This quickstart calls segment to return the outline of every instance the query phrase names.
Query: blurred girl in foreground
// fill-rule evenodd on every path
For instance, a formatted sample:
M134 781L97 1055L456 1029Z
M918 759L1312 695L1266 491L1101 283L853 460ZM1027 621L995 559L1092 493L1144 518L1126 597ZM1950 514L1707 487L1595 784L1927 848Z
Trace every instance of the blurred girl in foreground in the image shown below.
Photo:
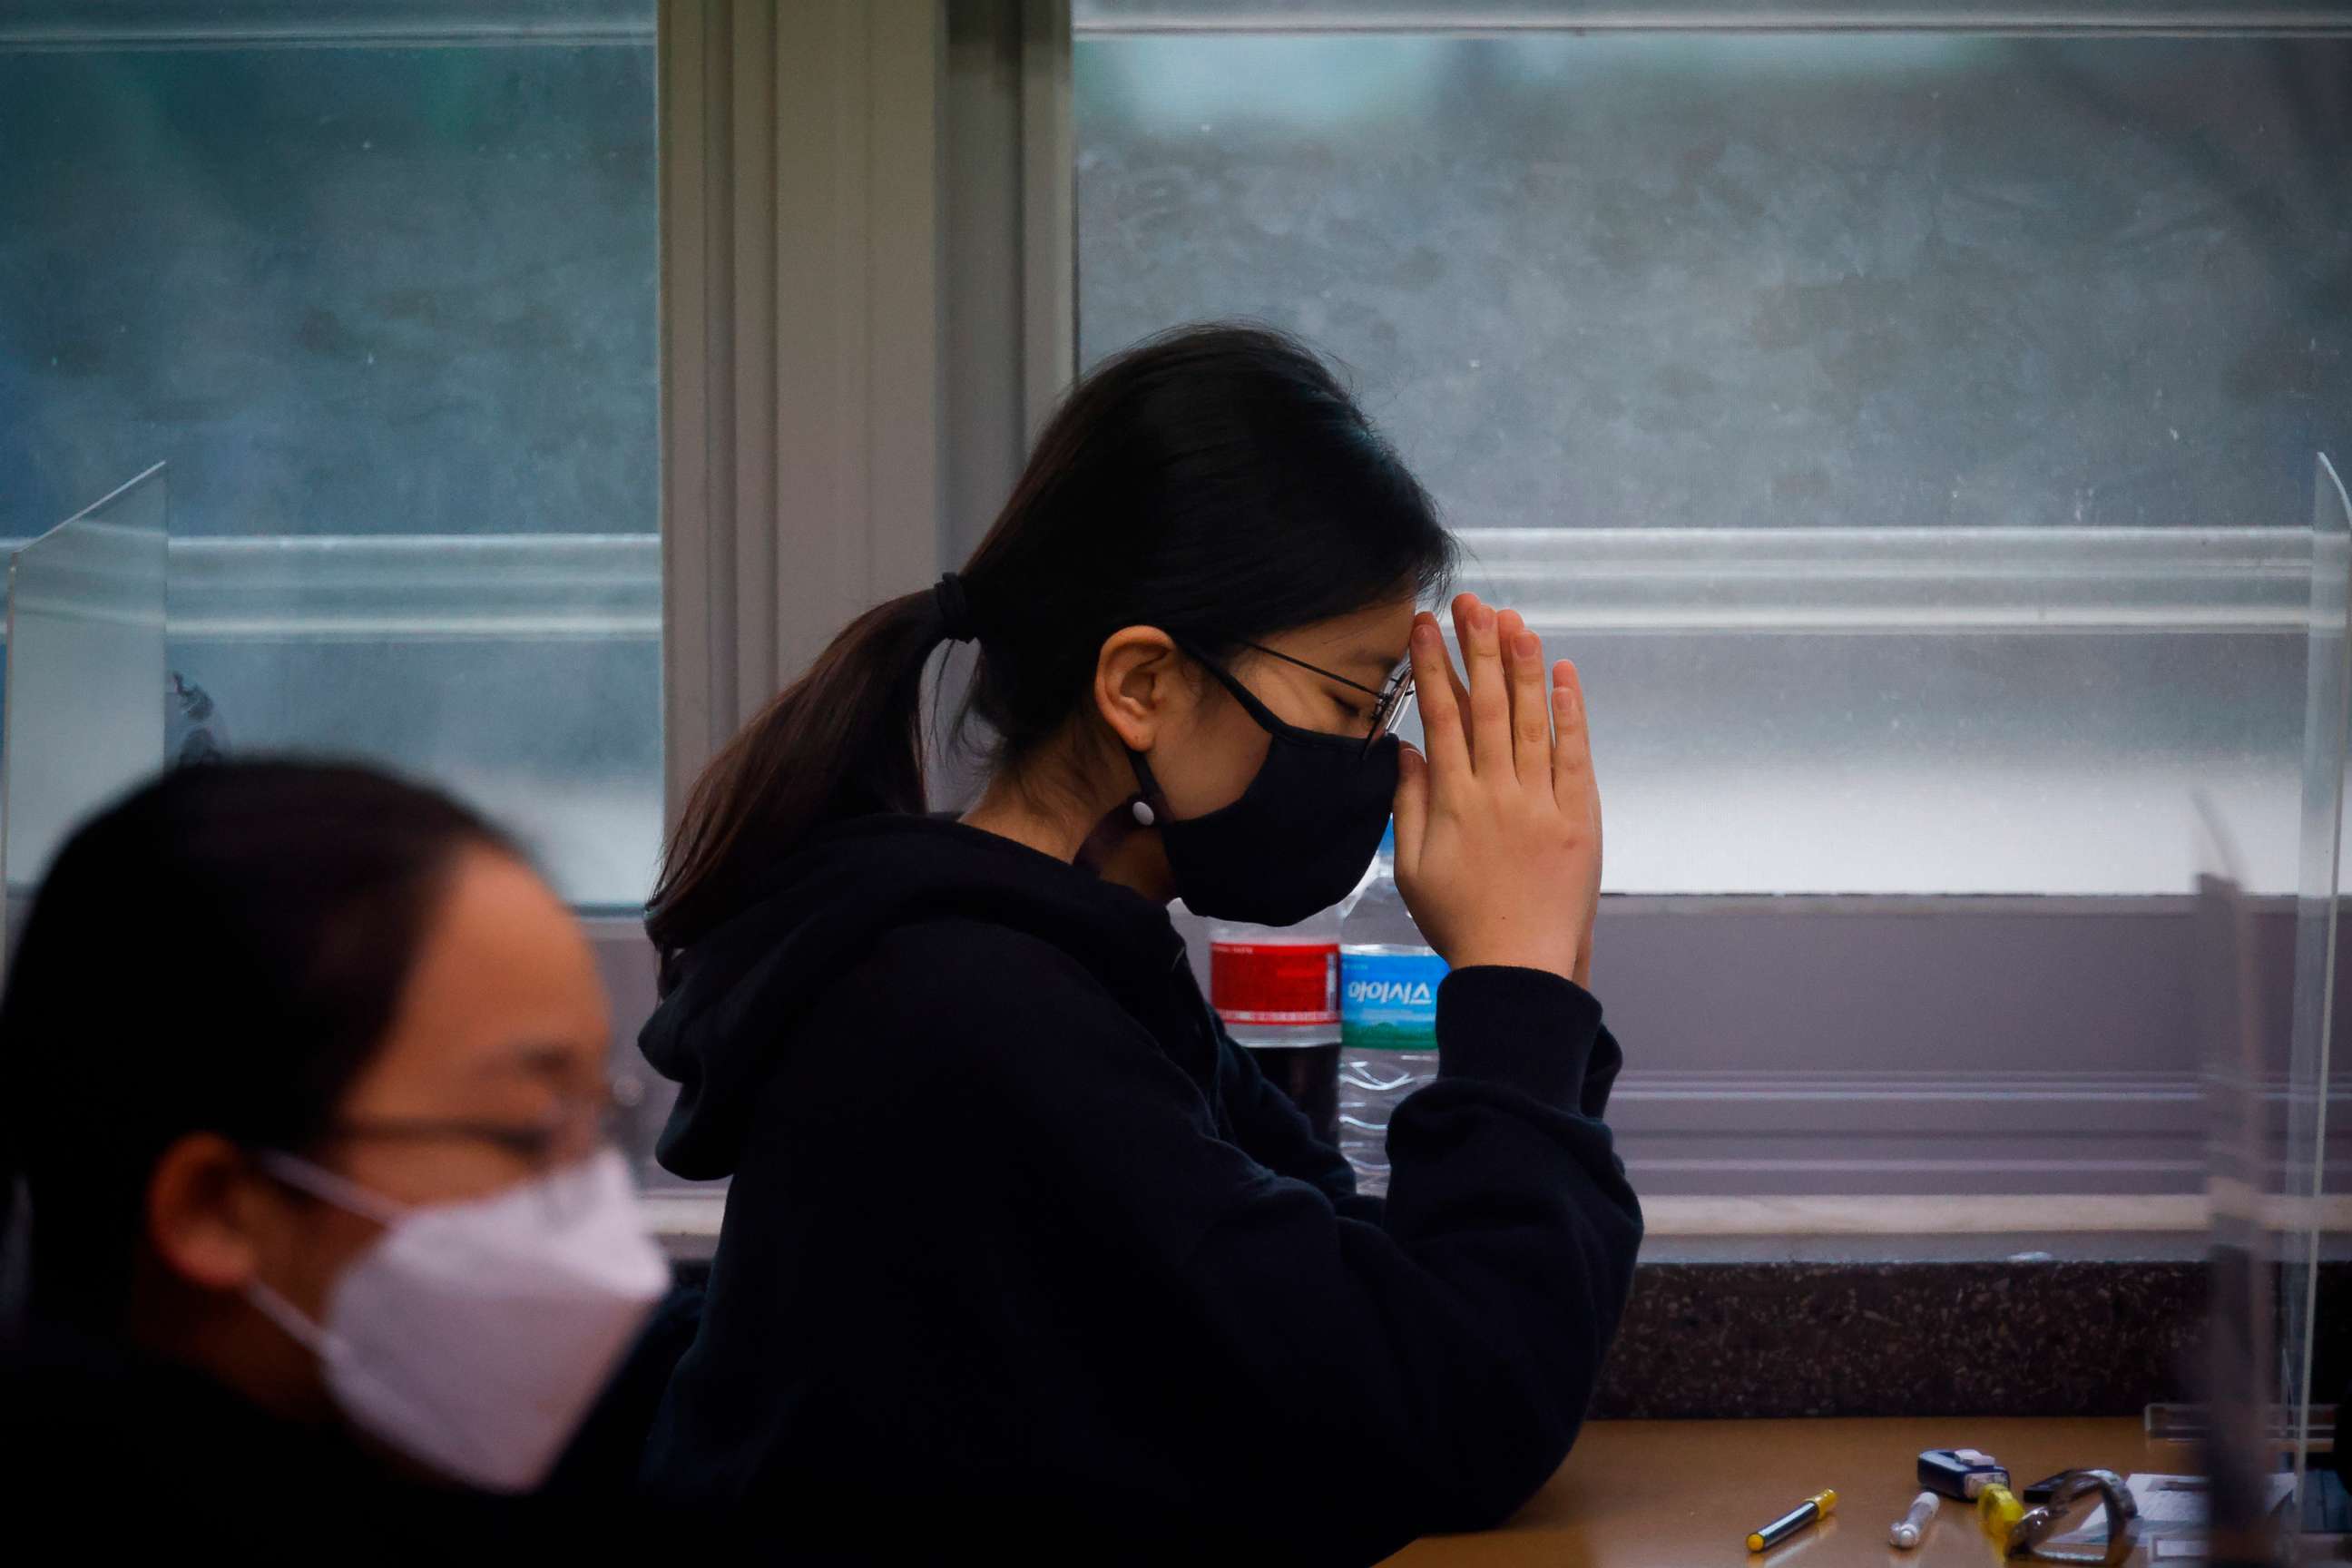
M241 762L181 769L141 789L76 832L39 889L0 1002L0 1143L19 1187L15 1225L29 1225L29 1304L0 1377L13 1520L68 1527L76 1547L204 1542L276 1560L471 1555L547 1511L514 1500L543 1479L667 1279L662 1258L639 1226L625 1164L602 1141L608 1022L592 956L572 915L495 829L444 795L354 767Z

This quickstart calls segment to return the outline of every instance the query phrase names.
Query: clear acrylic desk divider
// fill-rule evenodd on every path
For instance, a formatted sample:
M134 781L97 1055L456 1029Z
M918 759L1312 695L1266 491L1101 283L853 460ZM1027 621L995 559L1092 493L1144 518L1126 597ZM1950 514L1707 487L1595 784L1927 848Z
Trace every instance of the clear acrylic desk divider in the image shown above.
M5 886L9 927L74 826L106 801L160 767L164 756L166 480L161 464L16 552L8 560L5 700L0 706L0 886ZM5 964L9 931L0 926L0 964Z
M2263 1524L2254 1501L2275 1458L2275 1322L2272 1243L2263 1215L2271 1143L2265 1090L2284 1033L2273 1023L2279 1008L2263 984L2261 931L2267 900L2251 891L2241 837L2250 825L2234 819L2214 794L2200 789L2195 796L2200 842L2191 983L2203 1062L2209 1223L2207 1320L2202 1365L2192 1373L2191 1404L2148 1406L2147 1436L2162 1443L2182 1445L2181 1458L2159 1462L2158 1469L2200 1471L2211 1487L2213 1534L2259 1536Z
M2330 1251L2329 1205L2344 1203L2347 1128L2330 1125L2330 1099L2344 1100L2352 1065L2332 1045L2338 1008L2337 969L2341 945L2339 895L2347 752L2352 750L2352 636L2347 636L2347 612L2352 612L2352 502L2335 467L2324 453L2316 458L2313 522L2313 578L2291 1037L2284 1088L2284 1137L2274 1225L2279 1246L2279 1385L2299 1507L2308 1483L2315 1444L2332 1440L2332 1431L2313 1429L2314 1405L2333 1402L2339 1390L2314 1388L2313 1374L2321 1324L2315 1315L2320 1263Z
M2200 822L2193 988L2204 1059L2210 1225L2210 1315L2199 1407L2151 1406L2149 1436L2197 1442L2210 1492L2206 1560L2215 1564L2267 1563L2294 1550L2314 1444L2332 1437L2332 1418L2313 1422L2314 1310L2327 1184L2327 1090L2334 1023L2339 877L2347 743L2352 743L2352 508L2330 460L2320 455L2309 548L2309 609L2300 626L2305 656L2292 971L2284 967L2273 932L2287 913L2283 898L2248 867L2243 845L2266 824L2231 813L2202 790L2195 802ZM2292 1470L2296 1490L2282 1510L2273 1484L2282 1469Z

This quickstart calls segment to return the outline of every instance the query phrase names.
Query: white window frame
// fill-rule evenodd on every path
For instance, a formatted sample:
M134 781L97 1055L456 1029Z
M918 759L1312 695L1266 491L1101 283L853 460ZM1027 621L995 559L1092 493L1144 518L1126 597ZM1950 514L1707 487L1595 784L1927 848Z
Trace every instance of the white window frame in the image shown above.
M656 601L650 539L567 539L530 544L542 578L516 590L517 573L449 574L441 547L515 552L516 541L181 541L171 547L179 636L281 636L286 587L334 578L341 594L305 636L530 632L663 637L667 817L712 752L862 606L922 585L976 544L1076 363L1070 4L1063 0L663 0L659 16L663 575ZM1993 1195L2032 1196L2034 1225L2189 1230L2203 1226L2200 1010L2213 1006L2212 909L2180 899L1611 897L1603 927L1602 992L1633 1054L1611 1117L1666 1229L1678 1202L1704 1205L1700 1229L1875 1223L1831 1213L1853 1193L1957 1194L1941 1225L2014 1224ZM1902 5L1783 4L1435 6L1333 1L1202 18L1185 5L1132 6L1121 27L1206 28L1648 27L1996 26L2013 31L2352 31L2347 5ZM1645 626L1720 630L1726 616L1807 615L1849 627L1906 613L1812 570L1829 539L1745 537L1747 597L1692 596L1672 538L1580 533L1580 555L1608 561L1605 596L1547 571L1540 540L1491 539L1479 552L1551 631L1635 611ZM2249 529L2220 554L2188 533L2150 540L2145 574L2092 576L2103 600L2067 587L2063 538L2000 542L2051 557L2031 603L1998 571L1960 616L2289 616L2276 581L2308 541ZM62 0L13 16L0 36L44 47L197 47L228 38L341 37L297 0L238 0L198 27L97 22ZM643 30L591 0L569 21L451 0L416 0L397 41L635 41ZM633 1046L654 999L652 956L634 919L590 921L615 1004L616 1064L651 1128L667 1096ZM2244 969L2218 982L2283 997L2295 947L2291 899L2231 903ZM1931 1052L1916 1037L1921 1017L1974 1020ZM716 1228L707 1197L679 1225Z
M919 586L978 542L1045 414L1076 369L1070 6L1066 0L819 0L778 11L746 0L667 0L662 10L664 535L669 811L710 752L866 604ZM1855 1194L1952 1194L1941 1223L1973 1229L2002 1195L2035 1200L1996 1227L2200 1230L2205 1223L2199 1005L2208 978L2197 899L1611 898L1604 924L1603 994L1631 1047L1611 1117L1660 1219L1686 1197L1691 1227L1730 1230L1806 1224L1848 1228L1833 1213ZM1391 5L1290 6L1241 25L1340 28L1685 27L1952 26L1953 8L1756 4L1705 6L1497 5L1465 22L1463 9ZM2246 30L2244 8L2210 5L2114 6L1966 6L1969 24L2013 31ZM2246 901L2244 963L2280 996L2294 960L2293 900ZM2283 31L2352 30L2341 10L2285 5L2253 22ZM1932 1048L1911 1027L1926 1015L1980 1023ZM622 976L624 1027L651 1004L649 978ZM1822 539L1791 541L1782 585L1800 584ZM709 1206L668 1215L682 1230L716 1229ZM1232 28L1161 6L1155 26ZM1647 586L1672 598L1673 562L1654 560ZM1637 568L1663 542L1612 539ZM2052 995L2082 1001L2061 1017L2031 1004ZM2248 538L2256 556L2292 542Z

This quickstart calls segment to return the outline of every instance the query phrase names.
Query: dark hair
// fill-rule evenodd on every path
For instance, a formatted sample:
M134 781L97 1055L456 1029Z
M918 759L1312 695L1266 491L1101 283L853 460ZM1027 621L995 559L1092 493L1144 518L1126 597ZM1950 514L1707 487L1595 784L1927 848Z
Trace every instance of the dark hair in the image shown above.
M852 816L926 808L919 700L923 668L959 616L981 648L965 710L995 731L1000 759L1015 763L1067 721L1089 688L1102 642L1121 626L1150 625L1219 655L1249 641L1433 587L1450 573L1454 551L1427 494L1328 368L1297 342L1261 327L1210 324L1157 336L1101 364L1076 384L1042 434L1006 505L961 574L965 605L943 605L929 588L880 604L853 621L796 681L731 740L698 778L668 847L646 924L667 970L673 958L750 902L764 873L823 824Z
M32 1302L47 1314L104 1324L120 1313L142 1242L145 1191L157 1158L181 1135L211 1131L245 1145L299 1151L316 1142L385 1036L449 865L469 846L515 853L504 837L470 810L439 793L358 766L240 760L174 769L79 826L54 860L30 910L0 998L0 1151L30 1195Z

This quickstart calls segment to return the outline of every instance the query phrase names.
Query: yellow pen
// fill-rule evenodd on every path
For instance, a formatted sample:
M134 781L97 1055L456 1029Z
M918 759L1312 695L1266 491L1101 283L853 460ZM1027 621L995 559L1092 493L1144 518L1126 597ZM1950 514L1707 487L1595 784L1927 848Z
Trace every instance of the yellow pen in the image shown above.
M1825 1489L1747 1537L1746 1543L1749 1552L1760 1552L1788 1538L1798 1531L1830 1514L1836 1507L1837 1494L1834 1489Z

